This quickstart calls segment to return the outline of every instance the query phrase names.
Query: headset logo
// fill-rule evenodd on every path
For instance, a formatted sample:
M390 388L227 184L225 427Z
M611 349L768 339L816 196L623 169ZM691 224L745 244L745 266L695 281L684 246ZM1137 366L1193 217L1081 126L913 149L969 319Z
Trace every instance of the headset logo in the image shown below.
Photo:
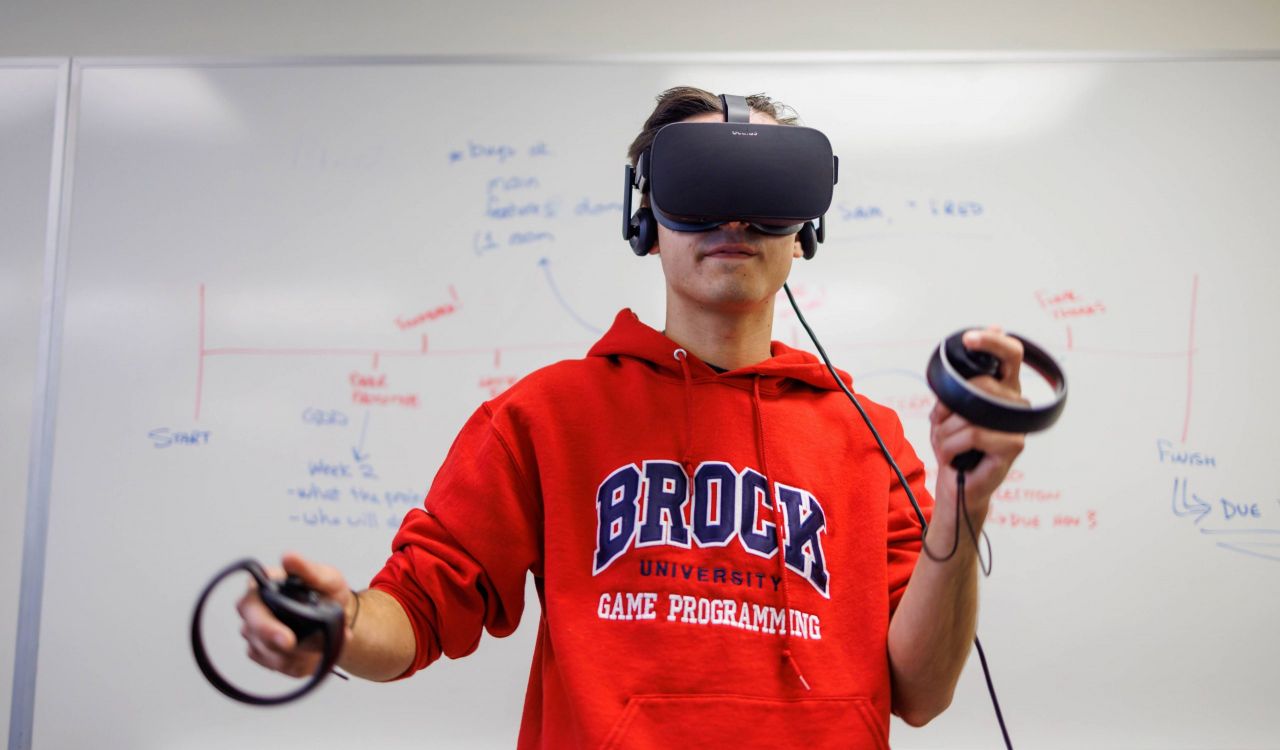
M750 131L746 132L740 131L731 131L731 134L737 136L757 136L759 131Z

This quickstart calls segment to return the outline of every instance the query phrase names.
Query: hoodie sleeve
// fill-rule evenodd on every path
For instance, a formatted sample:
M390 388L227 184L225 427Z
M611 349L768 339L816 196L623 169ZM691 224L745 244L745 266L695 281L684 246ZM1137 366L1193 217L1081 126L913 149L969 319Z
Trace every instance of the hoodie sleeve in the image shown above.
M890 486L888 508L887 539L888 587L891 616L904 593L921 550L922 527L907 494L891 468L889 474ZM931 518L934 501L925 486L925 467L905 437L901 423L896 414L890 412L891 425L886 445L894 446L894 457L926 518Z
M417 644L414 662L401 678L429 665L443 654L455 659L475 651L483 630L498 638L515 631L523 610L527 571L541 569L541 506L503 438L496 430L487 404L472 416L455 440L428 493L423 507L408 512L392 542L392 554L370 585L396 598L412 622Z

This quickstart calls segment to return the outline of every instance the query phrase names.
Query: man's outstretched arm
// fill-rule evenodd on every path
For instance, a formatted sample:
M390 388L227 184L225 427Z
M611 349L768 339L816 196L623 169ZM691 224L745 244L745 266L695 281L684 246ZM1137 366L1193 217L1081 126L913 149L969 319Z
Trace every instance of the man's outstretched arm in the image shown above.
M985 454L980 463L966 474L965 505L974 536L980 534L993 494L1024 447L1024 436L977 428L939 403L931 414L931 442L939 467L934 506L926 546L935 558L948 556L959 524L959 540L953 556L942 562L922 553L890 623L888 645L894 712L910 725L923 726L949 706L974 638L978 608L977 550L957 503L957 471L951 467L952 458L974 448ZM1019 378L1022 353L1021 343L994 328L966 333L965 346L994 354L1001 362L1001 379L982 377L970 382L1007 399L1021 400Z

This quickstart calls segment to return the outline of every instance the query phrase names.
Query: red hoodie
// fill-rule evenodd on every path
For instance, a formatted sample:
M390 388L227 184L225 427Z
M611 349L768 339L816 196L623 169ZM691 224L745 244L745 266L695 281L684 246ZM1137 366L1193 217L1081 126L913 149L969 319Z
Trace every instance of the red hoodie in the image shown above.
M526 574L533 572L542 609L519 742L521 748L795 747L886 748L891 697L886 644L889 619L909 579L920 547L920 527L901 487L856 411L815 357L774 341L768 361L720 374L624 310L586 358L539 369L479 409L462 429L426 496L425 508L409 512L393 542L394 552L371 586L395 597L410 616L417 638L416 657L406 676L445 654L453 659L474 651L484 629L497 638L514 632L523 610ZM933 502L923 486L924 471L891 409L862 400L927 513Z

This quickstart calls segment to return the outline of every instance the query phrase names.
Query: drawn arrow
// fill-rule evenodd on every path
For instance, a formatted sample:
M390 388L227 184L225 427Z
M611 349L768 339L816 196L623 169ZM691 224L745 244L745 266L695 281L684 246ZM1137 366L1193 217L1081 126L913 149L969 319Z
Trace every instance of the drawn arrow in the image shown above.
M363 453L363 451L369 418L369 411L367 410L364 416L360 438L358 447L352 447L352 455L356 463L364 463L371 455Z
M558 289L550 269L550 260L544 256L538 261L538 265L542 268L547 281L554 295L562 307L577 323L593 333L600 335L603 331L587 322L572 309Z
M1238 529L1211 529L1203 528L1199 531L1205 535L1280 535L1280 529L1262 528Z
M1217 542L1218 547L1252 556L1270 560L1280 561L1280 541L1275 540L1280 534L1280 529L1200 529L1201 533L1205 535L1230 535L1234 537L1230 542L1224 541ZM1249 536L1260 537L1254 540L1248 539Z
M1279 548L1277 550L1259 551L1224 542L1220 542L1216 545L1222 548L1252 556L1276 561L1280 561L1280 544L1274 543L1245 543L1257 547Z
M1187 479L1174 479L1174 485L1172 499L1172 511L1177 517L1196 516L1195 524L1199 524L1207 514L1212 511L1212 506L1204 502L1195 494L1190 493L1194 503L1189 504L1187 500Z

